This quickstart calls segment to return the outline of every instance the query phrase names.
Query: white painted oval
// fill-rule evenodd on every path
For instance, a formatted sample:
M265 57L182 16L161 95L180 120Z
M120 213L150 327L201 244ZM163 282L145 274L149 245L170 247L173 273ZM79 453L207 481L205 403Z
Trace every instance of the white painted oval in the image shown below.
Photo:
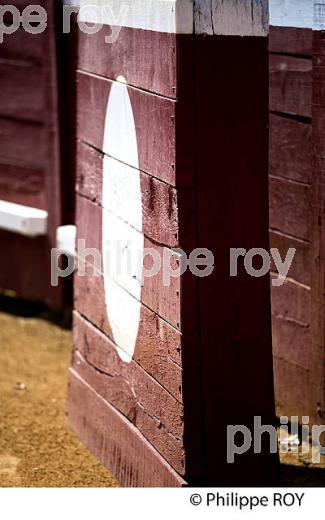
M144 239L142 229L142 213L141 184L136 131L132 107L125 79L119 76L112 86L107 106L103 143L103 150L106 154L103 163L103 175L102 198L103 209L102 224L102 245L105 299L107 315L119 356L126 362L131 362L134 353L140 321L141 299L141 285L143 266Z

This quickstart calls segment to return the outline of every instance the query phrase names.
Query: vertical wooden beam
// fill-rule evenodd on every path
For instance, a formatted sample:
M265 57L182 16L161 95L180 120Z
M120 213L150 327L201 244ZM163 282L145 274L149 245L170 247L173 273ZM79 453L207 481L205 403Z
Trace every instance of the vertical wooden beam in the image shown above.
M324 93L325 77L324 69L325 61L325 3L317 2L314 13L313 48L313 85L312 108L313 175L312 192L312 256L311 289L312 293L311 304L312 319L311 323L312 349L313 396L315 416L312 421L324 425L325 411L325 377L324 368L325 346L325 230L324 226L325 220L325 145L324 141L325 127L325 97Z
M276 476L277 456L268 453L267 442L263 446L264 453L257 455L253 453L253 446L245 455L235 458L234 464L227 464L227 425L244 425L253 432L254 416L260 416L262 424L275 425L269 283L269 277L254 278L245 271L242 260L238 262L238 277L230 277L230 248L262 248L269 251L268 225L268 2L223 2L215 0L211 2L198 2L195 19L198 33L195 38L195 96L198 223L199 245L212 251L215 257L215 268L211 277L199 279L199 301L203 389L205 465L206 484L257 485L270 483Z

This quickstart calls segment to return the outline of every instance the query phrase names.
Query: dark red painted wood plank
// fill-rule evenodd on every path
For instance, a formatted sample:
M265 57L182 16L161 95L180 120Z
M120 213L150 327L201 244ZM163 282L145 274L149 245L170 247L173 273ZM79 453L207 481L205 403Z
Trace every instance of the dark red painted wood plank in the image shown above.
M17 63L13 64L0 60L0 78L1 86L0 109L0 116L12 117L16 119L39 122L44 121L44 113L46 109L45 102L46 86L44 82L44 76L41 67L28 63Z
M44 171L0 163L0 199L42 209L46 208L45 192L44 187Z
M272 114L270 114L269 126L270 138L270 174L274 176L286 178L306 183L311 183L312 145L311 137L312 131L311 123L303 123L292 119Z
M310 421L315 421L317 417L317 405L313 397L317 388L313 383L310 371L276 357L274 358L275 376L275 391L278 416L284 416L288 417L305 415L310 417Z
M310 240L311 226L311 191L309 186L281 179L271 177L269 186L270 192L269 200L270 208L270 226L271 228L301 239Z
M195 233L195 197L194 190L182 188L177 189L141 171L142 214L144 234L154 241L169 247L178 247L185 236L187 243L192 242L194 249ZM77 142L77 170L76 189L77 193L102 206L103 164L103 154L82 142Z
M125 487L181 487L186 483L166 462L152 446L146 440L134 426L101 397L72 370L70 370L68 400L68 415L69 423L80 438L95 455L99 457L108 468Z
M272 307L272 311L273 315L292 321L301 325L302 326L310 326L311 310L311 290L305 286L287 279L282 286L277 286L271 285ZM272 280L277 278L276 274L272 273Z
M148 173L174 186L194 187L194 165L192 144L194 135L193 114L189 103L180 103L129 87L129 93L134 115L138 144L140 170ZM112 82L106 79L79 72L77 78L77 135L78 139L87 143L100 150L103 146L104 124L108 98Z
M135 362L182 404L182 336L178 332L144 307L142 308L140 325L134 357ZM96 328L90 322L85 320L79 312L74 312L74 345L94 367L105 373L110 374L110 361L113 342L108 337L108 329L103 327L104 332L99 330L100 319L94 319L94 313L90 317ZM100 345L92 349L88 336L94 335L94 331L98 331L100 341ZM95 303L95 298L87 297L84 305L77 306L82 313L89 303ZM117 364L117 352L112 356ZM107 342L103 339L106 332ZM118 364L123 369L121 360Z
M324 359L325 331L325 229L324 225L325 219L325 209L324 205L325 195L325 144L324 140L325 130L325 97L324 93L325 77L324 69L325 57L324 31L314 31L313 36L313 81L312 126L313 148L314 155L313 168L312 201L312 238L313 242L312 255L312 279L311 283L312 297L312 322L311 326L312 334L312 376L316 389L313 399L317 401L318 415L318 423L324 424L325 412L325 382Z
M36 169L41 169L45 167L47 163L46 156L47 149L45 132L43 125L20 121L0 118L0 161L3 163Z
M196 308L195 304L196 284L195 278L189 271L182 278L178 277L171 278L169 285L164 285L163 281L164 269L160 269L158 273L151 277L145 277L142 289L141 300L147 307L160 316L177 329L184 331L195 331L196 323ZM94 248L102 254L102 209L97 205L82 197L77 197L77 204L78 239L85 239L85 248ZM163 259L164 247L152 242L149 238L145 238L144 243L144 248L153 249ZM182 317L182 309L180 304L185 291L190 299L187 306L188 310L188 314ZM96 288L95 291L99 291L100 286L103 282L101 276L96 276L92 282ZM93 259L89 257L87 271L91 277L93 270ZM152 262L149 256L146 256L144 260L144 266L150 270ZM83 278L75 282L80 286L83 284ZM184 280L186 280L186 286L184 289Z
M50 244L46 237L43 237L31 239L17 234L4 231L0 231L0 248L3 253L2 258L0 274L0 288L12 290L16 292L20 296L27 299L42 301L49 305L61 305L61 287L55 288L51 287L50 254Z
M269 51L275 53L287 54L312 57L312 29L289 27L280 27L270 26Z
M183 406L144 370L134 361L129 364L123 363L120 359L114 346L107 337L91 326L84 320L79 320L78 343L75 343L75 349L73 366L76 372L100 395L130 420L158 451L180 474L184 473L183 420Z
M192 35L180 35L122 27L116 40L113 45L105 43L105 37L110 35L112 31L111 26L104 26L101 30L91 36L79 31L78 68L84 71L90 72L114 80L121 74L126 78L128 84L166 97L182 99L192 97L193 84L191 79L193 64L192 60L193 50L193 40ZM134 55L134 59L129 58Z
M270 244L272 248L277 248L282 259L286 258L289 248L293 248L297 250L289 272L289 277L305 285L310 286L311 282L311 248L308 242L295 239L277 231L271 230L270 233ZM275 272L276 268L272 257L271 269Z
M302 116L311 117L312 76L311 74L312 68L312 63L310 59L299 58L282 55L274 55L270 54L269 60L270 72L269 70L270 95L269 106L272 111Z

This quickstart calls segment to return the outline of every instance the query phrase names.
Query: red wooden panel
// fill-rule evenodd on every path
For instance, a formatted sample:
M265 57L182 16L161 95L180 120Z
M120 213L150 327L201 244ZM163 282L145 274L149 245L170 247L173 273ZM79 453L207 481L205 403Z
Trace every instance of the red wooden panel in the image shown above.
M104 464L111 470L118 480L126 486L135 487L179 487L185 484L183 480L167 463L137 429L100 396L71 369L69 380L68 419L71 426L81 439L95 455L101 458Z
M312 296L312 374L313 382L317 386L318 406L318 422L324 425L325 409L325 386L324 357L325 333L325 230L324 226L325 216L324 202L325 198L325 145L324 141L325 129L325 104L324 87L325 81L324 66L325 48L323 31L314 31L313 36L313 93L312 116L312 128L314 159L313 164L312 203L312 227L313 231L312 238L313 242L312 255L312 280L311 284Z
M309 370L312 370L311 347L311 342L310 327L304 327L298 324L279 317L273 317L273 352L275 357L279 360L283 360L290 363ZM298 416L301 416L304 411L302 408Z
M39 300L49 304L57 303L57 291L50 286L50 245L46 237L43 237L31 239L17 234L4 231L0 231L0 248L2 252L2 257L0 275L0 289L9 289L15 291L23 298L34 300Z
M291 27L280 27L270 26L269 51L275 53L287 54L312 57L312 29Z
M303 327L310 327L311 319L311 289L298 283L294 282L289 279L285 281L282 286L277 286L271 285L272 305L272 314L278 317L297 324ZM272 280L278 276L272 273Z
M269 106L272 111L302 116L311 116L312 77L311 73L312 69L312 63L310 59L299 58L282 55L274 55L270 54L269 61L270 70L269 74L270 88L270 97Z
M157 450L180 474L184 474L185 467L183 440L183 406L144 370L134 361L129 364L122 363L114 346L109 339L82 320L82 323L78 322L79 334L78 351L75 351L73 366L75 370L93 389L132 422ZM94 363L99 369L94 369ZM106 357L106 361L102 362Z
M45 175L44 171L35 169L30 169L23 167L6 164L0 164L0 199L41 209L46 209L46 204L44 184L44 179Z
M5 61L0 61L0 78L1 86L0 109L0 115L17 119L40 122L44 119L46 86L44 79L44 75L41 67L37 66L30 62L9 63Z
M163 280L163 269L161 268L158 273L151 277L145 277L141 295L142 302L150 309L176 328L183 331L195 330L196 321L195 302L193 298L196 293L195 279L190 272L187 279L188 284L186 289L189 297L193 297L188 309L188 315L182 320L180 304L183 295L182 280L180 277L172 277L169 285L164 285ZM102 254L102 209L88 200L78 196L77 203L78 239L85 239L85 248L94 248ZM162 260L164 252L164 247L157 244L145 237L144 243L144 247L156 251ZM95 289L96 293L100 290L100 285L103 283L101 275L94 278ZM87 270L89 274L93 272L93 259L87 259L88 266ZM150 269L152 262L149 256L144 259L144 266ZM75 282L82 285L83 280ZM172 269L176 269L175 263Z
M312 128L310 123L303 123L293 119L270 114L269 126L270 138L270 162L269 169L271 176L282 177L306 183L310 183L311 179L312 151L312 139L311 141Z
M286 416L288 417L305 415L310 417L310 421L314 422L318 420L318 407L317 402L320 395L317 391L317 387L313 383L310 371L276 357L274 358L275 378L275 391L278 416Z
M181 188L177 190L171 186L145 173L141 172L140 176L141 184L143 231L146 236L154 241L169 247L176 247L182 242L185 235L187 242L194 241L195 217L195 197L194 190ZM102 206L103 164L103 154L81 142L77 143L77 169L76 192ZM133 168L130 173L135 173Z
M140 169L174 186L194 186L194 168L192 142L194 133L193 120L191 105L184 103L175 103L174 101L129 87L128 89L134 115L138 144ZM83 141L102 151L103 145L104 125L107 103L112 81L84 73L78 73L77 135L79 140Z
M105 43L105 37L111 34L111 26L104 26L101 30L91 36L79 31L78 68L84 71L93 73L114 80L123 72L128 84L155 93L171 98L187 98L192 96L193 85L191 80L193 64L192 60L193 50L193 39L187 36L122 27L116 40L113 45ZM134 59L129 58L134 55Z
M270 205L270 226L272 230L277 230L295 237L306 240L310 240L311 226L311 191L309 186L298 183L276 178L270 177L270 181L269 185L270 193L269 201Z
M47 143L44 126L41 124L32 123L21 121L6 119L0 117L0 162L7 164L11 164L36 169L42 169L46 164Z
M60 146L59 139L57 61L57 30L55 18L56 8L62 14L62 6L55 6L54 2L47 0L40 3L47 10L48 20L47 30L40 36L31 35L22 29L11 35L5 36L5 43L0 46L0 67L2 94L0 105L0 197L21 204L43 208L48 211L48 237L35 240L8 233L1 233L1 240L8 240L6 251L7 257L0 265L0 287L14 290L23 297L42 300L51 305L62 305L62 288L51 288L50 265L50 248L56 246L56 229L62 222L60 174ZM14 4L20 9L31 4L40 5L39 1L19 1Z
M270 230L270 244L272 248L277 248L282 259L286 258L289 248L293 248L297 250L289 272L289 277L305 285L310 286L311 282L311 247L308 242L292 238L278 231ZM272 259L271 269L276 272L276 267Z
M143 306L141 314L141 319L137 343L133 360L182 404L182 338L180 333ZM82 350L82 354L89 363L102 372L110 374L110 358L107 353L109 349L106 345L112 345L112 340L108 339L108 343L102 340L99 347L95 349L90 348L91 343L87 340L85 346L88 350ZM96 305L95 312L89 317L96 327L92 326L91 322L83 318L79 312L74 312L74 347L80 350L87 336L93 329L98 331L104 338L104 333L99 331L99 327L101 315L96 320L96 311L100 305ZM88 304L95 304L96 297L86 296L85 303L81 302L77 307L83 314ZM98 294L99 301L102 294Z

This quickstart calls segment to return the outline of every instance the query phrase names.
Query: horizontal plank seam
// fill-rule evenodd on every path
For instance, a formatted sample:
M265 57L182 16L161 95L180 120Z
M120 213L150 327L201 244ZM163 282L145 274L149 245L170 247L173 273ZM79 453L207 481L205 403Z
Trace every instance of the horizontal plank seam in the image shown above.
M294 324L300 327L305 329L309 329L310 328L310 324L303 322L300 321L294 318L280 314L273 314L273 316L282 320L286 322Z
M275 175L273 174L269 174L269 178L270 178L286 182L297 185L302 186L309 188L311 187L311 184L307 182L297 180L280 176Z
M7 121L14 122L22 124L31 125L40 127L42 126L46 129L46 125L43 120L38 120L31 118L17 117L4 114L0 113L0 123L1 125L1 121Z
M281 356L279 356L275 354L273 354L274 358L291 366L298 368L307 372L310 373L312 372L312 368L308 368L297 363L290 361L289 361Z
M122 348L118 346L117 346L112 338L107 334L103 331L87 317L81 312L79 310L75 310L73 311L77 314L84 320L88 323L91 328L95 329L96 332L101 336L108 339L115 347ZM133 358L134 363L138 365L137 366L150 375L151 379L155 381L163 388L162 384L151 375L134 359ZM182 404L171 392L166 389L165 389L168 394L172 396L175 400ZM183 371L183 368L175 362L174 363L181 369L179 370Z
M311 287L300 282L292 278L288 277L286 278L286 282L289 282L294 284L301 288L308 290L306 291L311 291ZM272 270L271 269L271 274L275 276L278 276L279 273Z
M71 373L80 381L94 393L105 405L110 407L119 415L123 418L124 422L129 423L132 427L136 429L139 436L143 437L150 446L165 463L174 474L181 480L184 480L181 476L170 464L158 451L156 447L152 445L152 443L146 439L142 432L132 423L120 412L110 403L104 399L101 395L97 393L95 389L90 385L72 368L70 368ZM185 486L185 480L184 483Z
M175 98L151 91L147 89L131 85L131 84L127 83L126 85L127 87L136 91L145 93L149 95L163 99L169 100L175 104L183 100ZM76 72L81 74L112 83L125 85L124 84L113 79L96 73L90 72L77 68ZM193 98L189 98L183 101L191 101Z
M136 400L136 404L150 417L155 420L159 422L166 431L174 440L181 441L182 439L173 434L163 422L160 418L151 413L139 403L138 398L134 391L132 386L128 379L123 376L112 376L101 370L93 364L86 358L82 354L79 350L77 350L78 354L82 361L89 365L96 373L103 375L110 378L120 378L127 384ZM142 367L138 365L141 370L148 376L152 379L154 379L161 388L161 389L166 391L166 393L170 393L167 390L147 372ZM122 411L116 408L112 402L108 400L103 397L104 400L108 402L114 408L133 424L134 424ZM182 411L184 411L184 406L171 394L169 394L181 405ZM143 434L146 438L148 437Z
M109 154L105 153L105 152L86 140L77 138L76 142L84 145L90 148L101 156L101 158L108 157L116 161L121 164L122 164L142 173L147 176L154 179L163 184L177 191L179 189L191 191L194 187L188 186L174 185L169 183L165 180L158 177L154 174L145 170L139 168L139 169Z
M93 204L98 208L108 212L115 217L120 221L125 224L138 233L141 234L151 242L151 243L160 247L164 247L167 249L172 250L181 246L178 242L173 245L168 244L164 242L160 242L155 239L151 236L144 232L144 230L141 231L129 222L123 219L118 215L106 207L104 207L77 190L77 194L83 199L87 200Z
M312 60L312 55L308 54L304 54L294 53L279 51L269 51L269 54L272 55L279 56L290 57L294 58L303 59Z
M270 226L269 231L274 232L278 233L277 234L286 238L293 239L299 242L303 243L307 245L310 245L310 241L307 240L297 236L291 234L285 233L279 229L272 227L271 228Z
M270 110L269 109L269 114L288 119L290 119L303 124L311 124L312 122L312 117L303 115L289 113L280 111Z

